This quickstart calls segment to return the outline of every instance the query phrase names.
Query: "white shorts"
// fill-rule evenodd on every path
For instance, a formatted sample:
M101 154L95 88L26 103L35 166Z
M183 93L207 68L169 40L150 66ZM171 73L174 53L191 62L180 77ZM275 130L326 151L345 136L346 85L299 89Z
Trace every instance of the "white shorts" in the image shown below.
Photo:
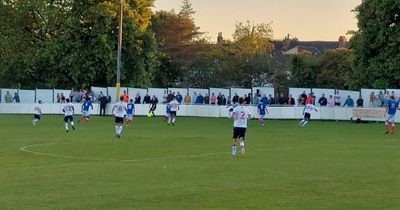
M133 118L133 114L127 114L126 118L129 120L132 120Z
M259 115L259 119L264 119L265 115Z
M387 114L386 115L386 122L391 122L392 124L395 120L395 115Z
M90 112L85 110L82 111L82 116L86 117L90 116Z

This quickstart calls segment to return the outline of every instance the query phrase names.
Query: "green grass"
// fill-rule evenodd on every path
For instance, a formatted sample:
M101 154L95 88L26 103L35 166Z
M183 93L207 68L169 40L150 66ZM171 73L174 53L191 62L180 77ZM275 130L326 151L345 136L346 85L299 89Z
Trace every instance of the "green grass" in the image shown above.
M246 153L233 160L230 155L231 143L231 122L227 119L193 118L178 118L176 127L165 125L160 118L136 118L133 126L124 129L119 142L114 136L113 118L93 117L88 126L78 126L76 131L65 133L61 116L44 116L36 128L31 125L31 116L1 115L0 120L0 209L184 209L398 209L400 205L400 135L383 135L383 124L352 124L348 122L328 122L312 121L307 128L300 128L295 121L267 121L266 127L260 127L255 120L250 122L247 134Z

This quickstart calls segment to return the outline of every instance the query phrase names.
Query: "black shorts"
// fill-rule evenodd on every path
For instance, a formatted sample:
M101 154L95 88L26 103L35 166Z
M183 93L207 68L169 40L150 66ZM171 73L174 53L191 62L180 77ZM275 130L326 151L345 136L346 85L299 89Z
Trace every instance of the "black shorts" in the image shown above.
M65 116L64 118L64 122L66 122L67 124L68 120L71 122L73 121L73 116L71 115L69 116Z
M171 116L176 117L177 112L175 111L171 111L170 114Z
M120 117L115 117L115 123L119 124L123 124L124 118Z
M233 130L233 138L235 138L235 139L239 137L243 139L245 138L246 128L236 127L234 127Z
M150 109L150 113L151 112L155 111L157 106L156 105L152 105Z
M34 119L36 119L40 120L40 117L42 116L35 114L34 117Z
M309 119L311 118L311 114L309 113L305 113L304 115L304 119L310 120Z

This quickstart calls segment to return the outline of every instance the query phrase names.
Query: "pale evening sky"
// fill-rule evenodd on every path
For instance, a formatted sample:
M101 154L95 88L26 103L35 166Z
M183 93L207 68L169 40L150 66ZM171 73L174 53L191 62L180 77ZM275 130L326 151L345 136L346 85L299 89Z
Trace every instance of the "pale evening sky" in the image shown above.
M357 30L357 21L355 17L355 13L351 11L363 0L191 0L192 6L196 12L194 16L196 25L200 27L200 31L208 32L208 36L215 42L218 32L223 32L223 36L230 39L236 22L249 20L255 23L267 23L272 22L272 26L275 39L283 39L285 35L290 34L298 38L302 41L318 40L323 41L337 41L340 35L345 35L350 30ZM155 0L155 10L169 10L173 9L179 13L181 0Z

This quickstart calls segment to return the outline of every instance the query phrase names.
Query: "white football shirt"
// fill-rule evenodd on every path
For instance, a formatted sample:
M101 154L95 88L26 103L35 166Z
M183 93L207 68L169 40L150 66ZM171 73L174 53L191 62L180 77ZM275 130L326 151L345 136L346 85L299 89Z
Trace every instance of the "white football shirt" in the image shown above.
M42 112L40 111L42 110L40 105L38 104L37 103L34 107L34 114L37 115L41 115Z
M125 116L125 112L127 109L127 108L126 104L122 102L119 102L114 105L115 111L114 115L115 117L119 117L123 118Z
M249 112L247 108L243 106L239 105L240 106L236 106L233 110L233 113L236 115L234 121L234 127L245 128L247 128L247 121L249 117Z
M177 111L179 106L179 103L175 100L174 100L169 103L170 105L171 112L172 111Z
M70 102L65 104L63 109L65 113L65 116L71 116L73 115L74 107L72 103Z
M311 113L315 108L316 107L312 104L307 104L305 107L305 111L303 112L307 113L311 114Z

